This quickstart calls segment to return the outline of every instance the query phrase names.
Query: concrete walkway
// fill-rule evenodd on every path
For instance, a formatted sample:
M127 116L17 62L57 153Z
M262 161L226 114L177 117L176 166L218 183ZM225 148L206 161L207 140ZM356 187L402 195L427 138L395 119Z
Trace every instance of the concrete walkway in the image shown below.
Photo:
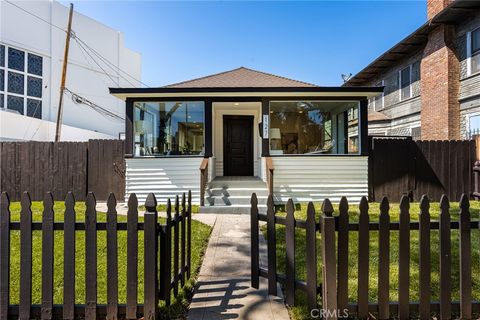
M285 320L289 319L288 313L281 297L269 296L267 289L267 281L261 277L259 290L250 287L250 215L216 215L216 220L200 272L197 284L187 319L196 320L236 319L265 320ZM266 255L265 244L261 248L261 264L264 265Z

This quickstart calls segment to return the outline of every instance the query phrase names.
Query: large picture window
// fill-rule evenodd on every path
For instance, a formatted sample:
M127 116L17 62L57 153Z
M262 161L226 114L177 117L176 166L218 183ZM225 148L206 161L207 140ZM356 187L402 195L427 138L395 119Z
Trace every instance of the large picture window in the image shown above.
M270 106L270 155L310 154L355 154L359 152L358 143L359 132L358 119L358 101L271 101Z
M134 152L135 156L177 156L200 155L204 153L204 102L179 101L170 101L168 102L134 102Z

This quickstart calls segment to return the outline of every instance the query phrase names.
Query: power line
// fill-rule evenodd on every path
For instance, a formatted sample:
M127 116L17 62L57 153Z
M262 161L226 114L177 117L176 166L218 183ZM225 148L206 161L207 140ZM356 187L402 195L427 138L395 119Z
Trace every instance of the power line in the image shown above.
M84 97L83 97L67 88L65 88L65 92L69 93L71 97L73 102L77 104L82 104L86 105L90 107L97 112L105 116L112 118L116 120L124 120L124 118L95 103L95 102L91 101Z
M8 3L13 6L14 6L19 9L28 14L35 17L40 20L60 30L64 32L66 32L66 30L65 29L60 27L37 15L23 8L12 2L8 0L6 0L4 1Z
M112 76L98 63L91 55L83 46L77 39L78 38L74 37L75 42L79 45L79 48L89 56L92 60L103 72L103 73L107 75L113 83L118 85L118 81L112 78Z
M75 38L79 41L94 54L106 64L108 64L119 71L132 79L137 82L146 87L150 87L147 84L136 78L120 68L120 67L111 62L97 51L90 46L81 39L75 35ZM14 6L28 14L35 17L40 20L64 32L68 32L65 29L60 27L29 11L8 0L4 1ZM123 76L118 75L127 81L131 85L135 87L136 86Z
M112 69L114 68L120 72L121 72L128 76L135 81L147 87L149 87L147 84L129 74L129 73L121 69L120 67L113 63L103 56L97 51L91 47L80 38L76 37L83 45L89 49L99 58L105 63L110 65ZM131 84L133 84L129 81L124 76L123 78L120 74L121 77Z

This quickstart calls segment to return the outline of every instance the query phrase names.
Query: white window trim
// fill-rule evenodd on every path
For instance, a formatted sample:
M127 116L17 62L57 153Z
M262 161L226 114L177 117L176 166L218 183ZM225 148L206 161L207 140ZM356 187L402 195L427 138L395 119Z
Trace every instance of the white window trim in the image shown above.
M399 73L399 102L404 101L412 98L413 94L412 85L412 78L413 64L411 64L406 67L402 68L398 71ZM404 99L402 99L402 75L401 75L403 70L407 69L408 67L409 69L409 97Z
M470 76L472 72L471 64L472 50L471 43L471 39L472 33L474 30L467 32L466 38L467 54L467 76Z
M467 114L467 120L468 118L467 125L467 131L470 132L472 130L471 125L471 118L474 117L480 116L480 112L475 112Z
M377 111L381 110L385 108L385 103L384 99L385 97L384 92L383 90L381 94L382 98L382 107L383 108L377 109L376 102L376 97L373 97L373 103L372 101L373 106L373 110L376 111ZM381 80L381 86L385 87L385 80Z
M480 29L480 26L478 26L467 32L466 35L466 40L467 60L467 76L471 76L473 74L472 71L472 33Z

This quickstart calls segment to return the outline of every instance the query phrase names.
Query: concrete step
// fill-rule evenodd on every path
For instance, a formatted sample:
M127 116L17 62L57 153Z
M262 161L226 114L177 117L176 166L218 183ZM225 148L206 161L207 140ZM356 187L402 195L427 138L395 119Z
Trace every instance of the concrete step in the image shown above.
M237 205L225 206L217 205L215 206L204 206L199 208L199 213L224 214L250 214L250 205ZM260 213L265 213L267 209L266 205L259 205L258 208Z
M268 195L268 189L264 187L262 188L207 188L206 191L206 195L214 197L217 196L223 197L226 196L246 196L251 197L252 193L256 193L257 197L267 197Z
M207 204L211 206L222 205L239 205L250 204L251 200L251 196L247 195L249 196L209 196L205 198ZM268 196L266 195L264 196L257 196L258 202L258 204L266 204Z

